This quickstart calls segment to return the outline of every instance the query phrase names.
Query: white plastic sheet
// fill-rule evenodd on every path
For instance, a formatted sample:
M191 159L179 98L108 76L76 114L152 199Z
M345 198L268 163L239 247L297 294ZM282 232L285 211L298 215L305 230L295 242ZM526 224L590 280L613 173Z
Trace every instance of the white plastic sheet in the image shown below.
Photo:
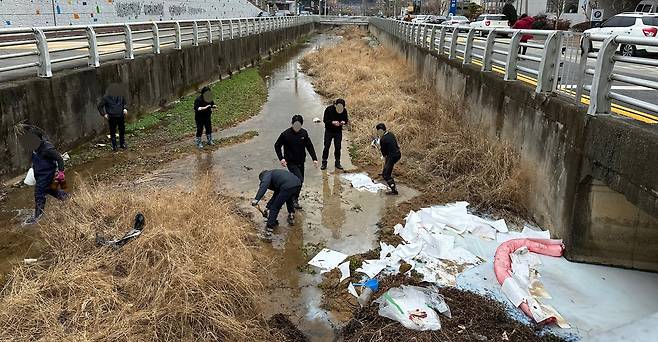
M350 277L350 267L349 269L350 263L351 262L347 261L339 265L338 267L341 272L341 276L340 281L341 282L346 279Z
M400 288L392 288L375 302L379 303L379 315L385 317L398 321L406 328L420 331L433 330L439 330L441 325L438 313L434 310L438 310L448 316L450 315L449 309L442 296L432 289L428 289L412 286L403 286Z
M34 175L34 171L31 167L28 171L24 180L24 184L28 185L29 186L33 186L36 184L36 180Z
M335 268L343 261L349 256L345 254L337 251L336 251L325 248L320 252L308 262L308 264L317 267L321 268L321 273L329 272Z
M375 183L367 174L363 173L353 173L349 174L344 174L340 177L350 182L353 187L360 191L368 191L373 193L377 193L379 191L388 189L388 187L380 183Z

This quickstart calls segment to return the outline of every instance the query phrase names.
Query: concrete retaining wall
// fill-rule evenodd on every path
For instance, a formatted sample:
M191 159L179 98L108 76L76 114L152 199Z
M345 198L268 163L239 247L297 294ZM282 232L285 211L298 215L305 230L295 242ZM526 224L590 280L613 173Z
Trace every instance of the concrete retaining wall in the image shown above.
M199 89L200 85L209 83L258 60L263 56L294 41L299 37L314 30L314 23L255 35L175 50L167 50L157 55L151 54L138 56L133 61L123 60L104 63L98 68L81 68L61 72L48 79L34 77L18 81L0 84L0 158L3 164L0 170L0 180L24 172L29 168L30 152L23 150L13 133L13 125L25 121L45 129L58 148L64 151L107 131L105 120L99 116L96 106L97 101L110 83L121 83L127 85L130 94L129 111L133 114L144 113L157 109L162 105Z
M484 128L491 137L497 137L515 147L521 156L523 166L530 176L528 202L533 218L543 227L552 231L553 237L564 239L567 246L567 256L573 260L592 262L658 271L658 130L632 120L613 116L586 116L585 109L557 96L536 94L532 88L520 82L506 82L498 74L482 72L472 65L463 65L460 60L451 60L432 51L408 44L370 24L370 30L385 46L398 52L424 81L434 86L437 93L446 98L457 98L464 109L466 122ZM602 203L610 203L608 197L596 194L616 193L627 202L617 214L604 215Z

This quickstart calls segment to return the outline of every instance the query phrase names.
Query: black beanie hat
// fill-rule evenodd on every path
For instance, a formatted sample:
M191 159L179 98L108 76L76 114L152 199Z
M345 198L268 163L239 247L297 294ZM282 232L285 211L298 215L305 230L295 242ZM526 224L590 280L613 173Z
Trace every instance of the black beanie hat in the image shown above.
M380 129L384 131L387 131L386 127L384 123L380 123L376 125L376 130L380 130Z
M205 86L201 89L200 93L203 94L211 90L210 87L206 86Z
M302 116L298 114L292 117L291 123L294 124L296 122L300 122L303 126L303 121L304 121Z
M335 100L334 104L336 105L339 104L343 104L341 105L346 106L345 100L340 98L339 98Z

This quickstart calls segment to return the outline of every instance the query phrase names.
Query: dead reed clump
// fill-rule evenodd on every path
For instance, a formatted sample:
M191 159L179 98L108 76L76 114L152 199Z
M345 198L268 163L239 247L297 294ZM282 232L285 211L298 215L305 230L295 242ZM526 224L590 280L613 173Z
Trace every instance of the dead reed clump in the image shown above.
M495 139L489 139L486 134L476 127L470 127L460 118L468 108L462 108L455 99L442 98L418 78L398 55L382 47L371 48L363 37L367 35L363 30L352 29L337 46L321 49L306 55L300 64L305 71L315 77L314 83L317 91L330 98L342 97L346 99L352 120L351 136L354 143L353 156L362 167L380 167L379 151L370 147L370 143L374 136L374 127L379 122L384 122L397 137L402 149L403 158L395 173L397 177L433 196L435 203L462 200L467 200L480 211L494 211L498 214L526 215L526 181L517 155L512 148Z
M83 340L106 341L184 340L224 340L231 341L266 340L270 337L257 305L261 285L253 271L254 253L245 243L251 224L233 212L234 204L228 199L217 196L208 181L191 190L169 189L122 190L99 186L84 186L70 202L41 222L40 228L47 247L47 257L38 264L18 266L13 272L0 294L0 340ZM136 212L142 212L146 219L146 226L141 236L117 250L95 245L95 234L118 237L132 227Z

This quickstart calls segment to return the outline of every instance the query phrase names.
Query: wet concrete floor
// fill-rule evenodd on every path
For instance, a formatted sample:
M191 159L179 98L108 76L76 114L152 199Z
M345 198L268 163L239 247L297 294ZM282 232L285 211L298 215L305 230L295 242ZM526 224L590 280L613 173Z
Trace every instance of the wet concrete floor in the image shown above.
M377 246L376 226L383 209L409 199L417 194L414 190L400 186L401 195L396 197L357 191L340 177L341 172L333 168L333 146L329 158L329 168L325 171L314 168L311 159L307 159L305 181L300 202L304 209L297 214L294 226L283 224L275 230L272 243L263 243L263 273L270 279L263 279L263 284L269 284L263 303L265 317L281 312L288 314L304 333L315 341L333 341L342 318L320 308L322 292L316 285L321 281L321 275L298 271L306 262L303 248L311 244L323 246L351 255L365 252ZM225 194L244 198L244 208L253 211L261 229L265 226L258 213L248 205L258 189L258 172L264 169L281 168L273 148L274 143L281 132L290 126L291 116L301 114L304 118L304 127L309 133L319 159L322 152L323 127L321 123L313 123L314 118L322 118L324 108L331 102L315 93L310 78L299 70L298 62L303 55L321 46L336 43L341 37L317 35L308 43L282 52L260 68L268 88L268 98L260 114L235 127L219 132L220 137L234 136L249 131L256 131L260 134L249 141L210 152L201 151L172 162L144 177L145 183L149 178L161 184L192 184L204 174L211 174L216 181L217 190ZM39 255L39 241L36 228L20 228L20 220L29 214L33 205L32 188L23 188L12 192L0 210L0 274L9 270L11 266L22 259ZM355 170L348 153L349 131L344 134L341 161L346 171ZM279 220L285 222L285 208ZM82 177L89 172L80 170ZM92 168L103 161L90 164Z

